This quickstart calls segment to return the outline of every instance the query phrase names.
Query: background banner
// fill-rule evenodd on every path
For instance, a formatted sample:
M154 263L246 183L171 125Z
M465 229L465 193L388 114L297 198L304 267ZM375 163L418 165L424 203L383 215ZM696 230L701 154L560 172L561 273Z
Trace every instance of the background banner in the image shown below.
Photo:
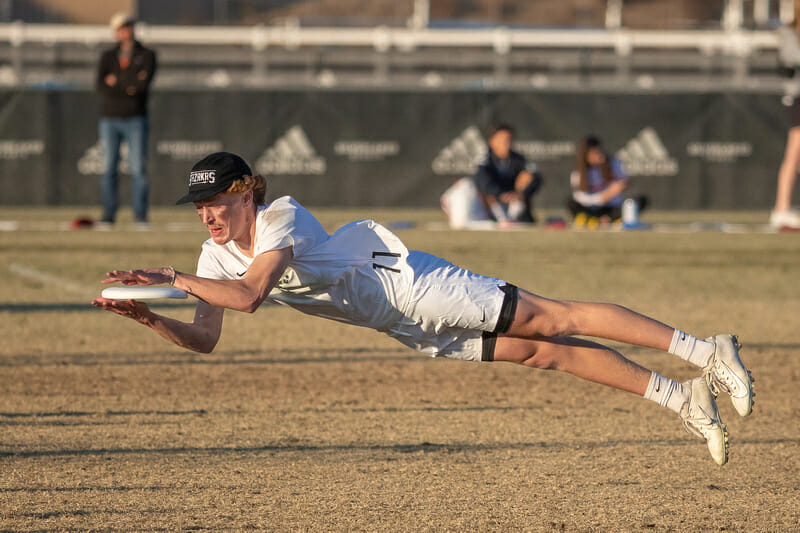
M778 95L731 93L687 94L628 94L458 91L199 91L158 91L151 97L149 168L152 204L167 205L183 194L191 165L208 152L226 150L244 154L255 171L268 176L269 198L288 193L309 206L437 206L440 194L457 178L469 174L486 152L485 131L494 122L504 122L516 127L516 148L537 164L546 180L536 201L540 207L562 206L569 192L568 178L581 137L589 133L600 136L633 178L631 194L647 194L655 208L678 209L715 208L768 208L772 205L789 119ZM89 91L0 91L0 205L99 205L99 177L104 155L97 136L98 98ZM121 190L123 203L129 199L127 160L123 148Z

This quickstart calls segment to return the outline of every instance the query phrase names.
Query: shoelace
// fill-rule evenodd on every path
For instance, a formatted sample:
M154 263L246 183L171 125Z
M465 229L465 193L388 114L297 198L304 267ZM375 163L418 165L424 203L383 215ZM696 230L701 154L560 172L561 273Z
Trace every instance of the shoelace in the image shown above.
M737 384L731 375L730 370L725 367L723 363L712 361L704 370L706 381L713 395L717 397L721 391L731 395L737 392L733 390ZM732 341L737 350L742 346L739 342L737 336L732 336ZM719 368L719 373L714 370Z
M710 431L714 421L707 418L690 418L688 417L683 419L683 423L687 431L692 434L701 439L706 439L706 432Z
M701 439L705 439L704 434L691 423L688 419L684 419L683 422L685 428L687 432Z
M721 372L715 372L713 367L705 373L705 378L710 390L715 397L719 395L720 391L730 394L734 393L733 389L736 385L736 383L732 378L728 370L717 365L713 365L721 369Z

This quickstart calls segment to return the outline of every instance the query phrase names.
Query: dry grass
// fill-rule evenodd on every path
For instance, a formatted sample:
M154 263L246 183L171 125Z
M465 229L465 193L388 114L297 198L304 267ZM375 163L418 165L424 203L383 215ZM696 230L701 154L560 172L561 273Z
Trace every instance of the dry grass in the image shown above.
M0 530L29 531L285 530L366 531L562 530L576 531L687 530L784 531L800 529L800 409L797 405L800 298L800 235L527 232L473 233L413 229L399 232L410 247L434 252L480 272L503 277L546 296L617 301L699 335L732 330L745 342L744 357L757 379L758 401L753 417L739 420L726 399L720 408L731 433L732 458L726 467L715 467L701 443L684 432L675 416L649 402L568 376L503 365L430 360L374 332L307 317L283 308L266 307L251 315L227 312L222 341L213 355L201 356L181 351L134 323L88 307L103 272L111 268L173 264L191 271L204 234L201 227L168 233L46 231L49 224L75 216L79 210L3 210L0 219L26 219L21 231L0 235L0 406ZM671 377L686 379L696 372L681 360L648 350L617 346L634 359ZM382 220L436 220L438 213L318 211L328 228L368 214ZM171 221L193 222L191 210L158 210L153 217L157 231ZM175 304L162 312L189 320L192 308Z

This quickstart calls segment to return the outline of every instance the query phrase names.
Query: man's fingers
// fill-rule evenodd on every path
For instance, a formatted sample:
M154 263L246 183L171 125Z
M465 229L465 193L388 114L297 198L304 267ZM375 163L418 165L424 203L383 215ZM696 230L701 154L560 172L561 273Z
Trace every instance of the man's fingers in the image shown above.
M120 270L114 270L106 273L106 278L100 282L106 284L118 282L128 285L137 284L142 280L141 276L137 274L137 271L131 270L124 271Z
M137 310L138 302L132 299L124 300L114 300L100 297L93 300L91 304L96 307L130 318L136 318L139 314L139 310Z
M92 305L101 309L114 312L119 314L119 311L115 305L115 302L116 301L100 297L92 301Z

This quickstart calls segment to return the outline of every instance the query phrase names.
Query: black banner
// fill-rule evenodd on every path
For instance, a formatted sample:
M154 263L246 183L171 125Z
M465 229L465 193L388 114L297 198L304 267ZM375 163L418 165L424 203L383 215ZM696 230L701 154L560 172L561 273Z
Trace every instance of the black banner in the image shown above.
M538 206L562 206L569 190L568 180L580 138L588 133L600 136L633 178L632 193L648 195L656 208L767 208L772 205L788 124L786 111L777 95L743 94L604 94L590 93L297 90L293 91L208 91L158 91L151 96L149 168L152 204L170 204L183 194L190 165L207 153L219 150L237 151L248 159L255 171L268 176L270 197L289 193L309 206L437 206L440 194L456 179L469 174L485 152L485 127L497 121L516 127L516 148L537 164L546 180L537 200ZM32 91L0 92L0 205L98 205L103 156L97 133L98 97L89 91ZM127 156L123 150L121 190L125 202L128 196Z

